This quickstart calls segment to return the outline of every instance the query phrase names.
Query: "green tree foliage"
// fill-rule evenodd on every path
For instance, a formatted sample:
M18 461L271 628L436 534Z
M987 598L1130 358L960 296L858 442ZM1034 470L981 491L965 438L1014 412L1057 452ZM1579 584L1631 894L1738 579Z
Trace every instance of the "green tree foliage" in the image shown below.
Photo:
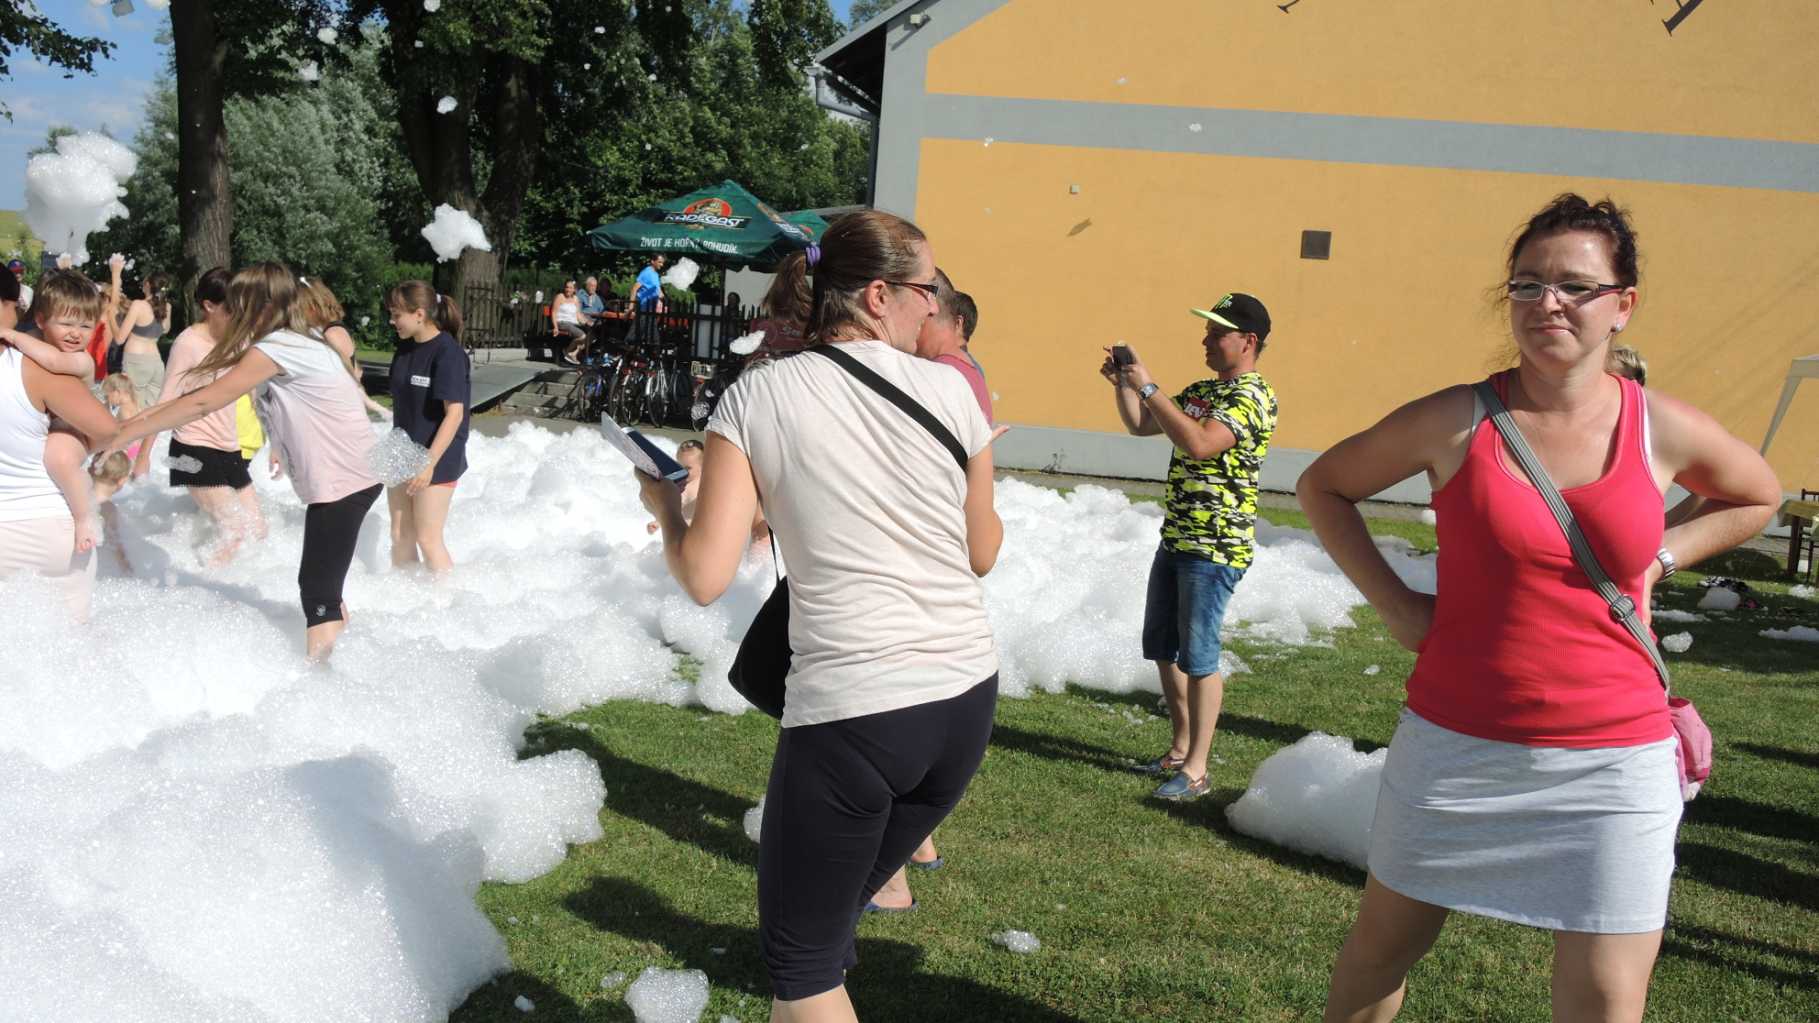
M529 197L517 253L571 267L617 265L591 250L584 234L596 225L661 200L724 179L734 179L779 210L863 202L869 159L868 127L827 115L810 97L802 68L814 51L832 40L839 28L822 1L815 4L823 16L814 32L783 42L759 29L758 16L775 14L755 4L748 21L729 0L714 0L700 12L689 62L679 77L661 80L610 119L559 116L551 121L551 155ZM778 51L793 55L796 65L780 57Z
M415 251L396 238L427 220L403 157L387 89L376 88L379 39L362 40L345 53L345 72L325 76L314 88L226 101L225 120L234 145L230 177L236 206L231 252L235 266L266 259L284 261L302 273L321 276L342 295L345 304L371 312L377 308L372 292L399 254ZM182 255L176 192L178 154L176 91L169 78L157 82L148 100L146 121L131 144L140 160L123 199L130 215L90 243L99 261L114 250L132 255L139 273L176 266Z
M12 0L0 5L0 79L10 78L10 62L21 49L50 67L63 69L65 78L73 77L74 73L91 74L95 57L107 57L112 53L113 44L99 38L73 35L60 28L41 13L34 4L20 0ZM0 113L11 119L10 110L0 101Z
M875 17L896 4L899 0L853 0L848 13L849 28L856 28Z
M579 249L581 233L608 210L621 211L651 198L728 176L742 179L781 206L856 193L841 180L864 171L864 138L853 130L831 129L806 95L803 70L815 51L835 38L840 28L824 0L633 0L629 3L569 0L446 0L437 12L424 12L420 0L354 0L349 19L380 13L392 34L383 69L395 88L403 137L427 206L448 203L477 217L496 251L466 251L449 275L451 288L497 282L505 255L559 257ZM450 115L436 109L445 95L459 104Z

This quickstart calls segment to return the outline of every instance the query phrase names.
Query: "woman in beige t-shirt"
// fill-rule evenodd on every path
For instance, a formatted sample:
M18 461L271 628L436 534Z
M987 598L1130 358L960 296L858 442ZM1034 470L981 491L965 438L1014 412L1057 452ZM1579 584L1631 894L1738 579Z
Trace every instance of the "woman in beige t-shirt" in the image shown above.
M779 740L765 799L758 882L760 941L775 996L773 1020L855 1020L843 973L856 962L852 933L861 908L956 805L983 757L996 698L998 662L978 577L991 569L1003 538L993 506L988 426L962 376L913 355L921 324L936 311L936 272L927 239L913 224L877 210L837 220L809 256L814 282L806 351L750 366L727 393L709 424L701 487L692 525L684 522L674 485L646 480L643 499L661 525L668 568L694 600L709 603L725 591L740 561L760 497L789 574L791 664ZM964 469L931 432L822 351L835 348L905 393L956 438L967 459Z

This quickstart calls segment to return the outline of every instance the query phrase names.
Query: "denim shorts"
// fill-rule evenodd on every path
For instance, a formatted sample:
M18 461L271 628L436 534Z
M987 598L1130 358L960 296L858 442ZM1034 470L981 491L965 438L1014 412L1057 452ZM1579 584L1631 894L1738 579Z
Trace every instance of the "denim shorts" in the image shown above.
M1217 563L1195 554L1174 552L1160 546L1154 558L1149 578L1142 637L1143 658L1150 660L1175 662L1186 675L1198 677L1219 672L1222 623L1227 604L1245 570Z

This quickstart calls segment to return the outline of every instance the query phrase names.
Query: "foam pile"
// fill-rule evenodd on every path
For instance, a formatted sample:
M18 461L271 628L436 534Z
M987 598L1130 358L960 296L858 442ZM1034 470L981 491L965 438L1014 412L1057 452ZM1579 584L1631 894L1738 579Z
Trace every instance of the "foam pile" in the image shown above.
M710 994L708 978L702 970L669 970L647 966L626 991L625 1001L638 1023L697 1023L708 1002Z
M995 933L990 936L991 941L1012 952L1027 955L1040 949L1040 941L1031 933L1014 929Z
M277 1021L335 1019L438 1020L507 964L503 944L472 899L482 880L525 881L556 866L569 844L597 839L604 791L596 765L575 750L519 760L528 722L617 698L744 711L725 677L738 640L774 584L768 547L754 547L722 601L697 608L668 577L627 463L591 429L561 435L521 422L499 439L476 434L446 534L458 568L440 580L390 568L384 502L365 521L346 590L353 621L326 669L303 663L295 583L304 511L286 481L253 474L272 532L221 568L204 567L218 539L182 491L161 487L169 461L156 449L151 477L120 492L119 537L135 574L104 556L88 625L66 622L55 586L17 575L0 581L0 648L8 652L7 709L0 721L0 977L9 1017ZM1157 509L1090 486L1066 496L1012 481L998 491L1008 539L985 590L1012 696L1073 680L1110 691L1157 688L1137 645L1145 573L1156 544ZM1231 624L1241 632L1293 642L1318 641L1361 601L1305 533L1264 528L1258 558L1232 601ZM1431 561L1392 554L1408 578L1431 577ZM700 659L699 685L677 675L677 650Z
M1763 630L1758 634L1765 638L1787 641L1795 641L1819 643L1819 628L1804 626L1794 626L1788 629L1773 629Z
M729 343L729 351L734 354L741 355L749 355L756 351L761 344L765 336L766 331L760 330L740 336Z
M382 436L369 451L369 466L378 480L388 486L401 485L430 467L429 450L413 441L407 432L399 428L393 428Z
M137 158L131 150L103 134L91 132L64 136L57 140L55 152L32 156L26 167L26 204L22 215L34 234L43 239L49 251L70 254L77 265L88 263L87 236L104 228L110 220L127 217L128 211L120 201L125 194L125 182L136 170Z
M468 213L445 203L436 206L432 222L421 229L420 233L428 241L440 262L457 259L465 248L471 248L481 251L491 251L491 245L482 226Z
M1364 868L1386 748L1367 755L1355 751L1350 739L1315 731L1260 763L1241 799L1226 807L1227 818L1236 830L1255 838Z
M697 263L688 257L680 257L666 270L661 279L663 283L683 291L689 291L699 275L700 268ZM651 80L656 80L654 74Z

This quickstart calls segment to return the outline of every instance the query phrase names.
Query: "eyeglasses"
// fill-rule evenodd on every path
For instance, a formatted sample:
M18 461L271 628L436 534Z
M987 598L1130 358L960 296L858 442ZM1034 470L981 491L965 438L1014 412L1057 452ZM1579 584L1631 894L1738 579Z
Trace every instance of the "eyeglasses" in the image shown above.
M1583 280L1572 280L1551 284L1537 281L1513 280L1506 283L1507 294L1512 300L1524 302L1537 302L1550 290L1563 304L1577 304L1610 292L1622 291L1625 286L1618 284L1607 284Z
M939 285L932 283L927 283L891 280L883 280L884 283L891 285L910 288L923 292L933 301L938 301L939 295Z

